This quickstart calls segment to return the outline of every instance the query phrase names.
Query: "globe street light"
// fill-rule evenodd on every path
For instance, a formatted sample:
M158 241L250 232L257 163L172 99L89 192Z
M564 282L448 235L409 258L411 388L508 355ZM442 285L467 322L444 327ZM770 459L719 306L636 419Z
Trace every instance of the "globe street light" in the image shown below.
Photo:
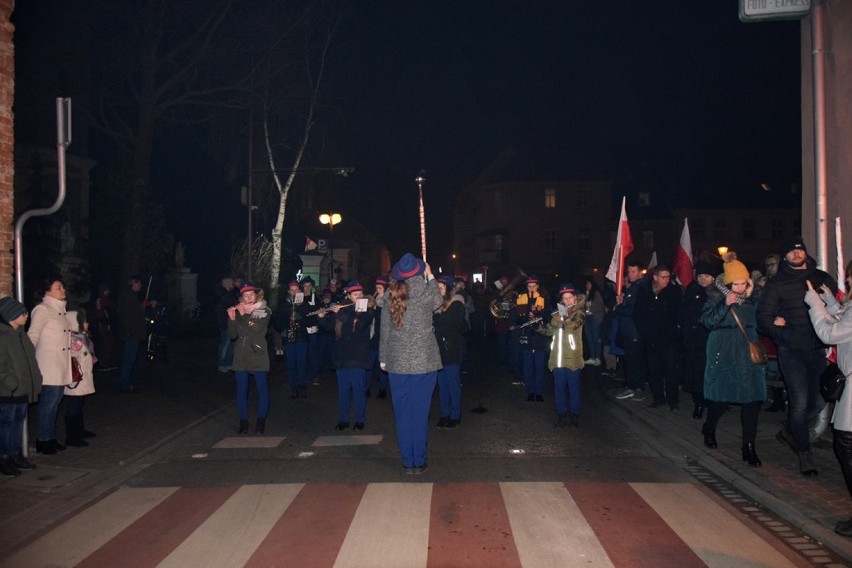
M334 263L332 239L333 239L333 229L334 225L339 224L342 220L342 216L338 213L324 214L319 215L319 221L324 225L328 225L330 228L329 244L330 258L330 279L334 278Z

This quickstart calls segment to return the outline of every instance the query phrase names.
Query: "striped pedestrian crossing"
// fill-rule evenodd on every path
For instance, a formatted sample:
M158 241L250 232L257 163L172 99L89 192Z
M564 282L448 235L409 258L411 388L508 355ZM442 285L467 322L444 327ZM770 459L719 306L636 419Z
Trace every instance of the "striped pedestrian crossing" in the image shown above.
M561 567L614 567L637 566L783 567L807 565L721 503L700 486L684 483L506 482L496 483L267 484L220 487L186 487L120 488L52 529L0 562L1 567L49 566L54 567L245 567L296 566L340 568Z

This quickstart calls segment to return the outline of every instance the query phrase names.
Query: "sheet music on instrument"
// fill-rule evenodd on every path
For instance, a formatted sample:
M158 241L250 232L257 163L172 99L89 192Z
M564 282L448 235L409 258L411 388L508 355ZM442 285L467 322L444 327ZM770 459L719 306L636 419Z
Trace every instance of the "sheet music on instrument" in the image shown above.
M567 316L568 310L568 306L565 305L561 303L557 304L558 311L560 316L563 317Z
M368 308L368 304L369 298L361 298L355 301L355 312L366 312Z
M297 292L294 297L294 303L296 304L300 304L304 302L304 297L305 297L303 292Z

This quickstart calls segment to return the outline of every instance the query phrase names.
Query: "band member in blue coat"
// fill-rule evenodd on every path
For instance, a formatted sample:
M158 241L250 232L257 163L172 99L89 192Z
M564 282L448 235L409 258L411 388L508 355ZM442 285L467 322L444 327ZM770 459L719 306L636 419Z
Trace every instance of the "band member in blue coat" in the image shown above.
M334 429L343 430L349 427L350 419L350 395L354 400L355 406L353 431L364 430L366 398L365 394L367 373L369 361L370 328L374 313L374 306L369 306L362 310L359 302L364 296L362 286L356 281L351 281L346 289L352 304L342 304L331 307L328 312L318 314L320 326L327 330L333 330L336 338L333 353L333 363L336 370L338 382L338 400L339 420Z

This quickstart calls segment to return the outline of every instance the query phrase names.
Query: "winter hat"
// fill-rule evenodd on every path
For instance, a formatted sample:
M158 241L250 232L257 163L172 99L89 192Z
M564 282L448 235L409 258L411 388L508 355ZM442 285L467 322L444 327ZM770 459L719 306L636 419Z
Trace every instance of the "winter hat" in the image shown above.
M257 288L249 281L248 281L244 283L244 284L240 289L240 294L242 294L249 291L257 291Z
M505 286L505 285L509 283L509 278L506 276L500 276L499 281L499 282Z
M392 276L397 280L406 280L411 277L419 275L425 271L425 262L422 260L415 257L411 253L407 253L400 258L400 260L392 267Z
M705 261L700 261L696 263L694 268L696 276L702 274L710 275L714 277L718 274L718 270L710 263Z
M443 283L448 289L452 290L455 281L453 277L449 275L442 275L437 278L438 282Z
M363 292L363 288L359 282L355 280L351 280L348 284L345 290L346 290L347 293L351 293L356 291L360 291Z
M539 279L537 275L533 274L530 274L526 280L526 284L534 283L537 284L539 283Z
M26 307L12 297L5 297L0 300L0 317L7 323L12 324L10 323L28 312Z
M386 287L388 286L390 281L389 277L385 275L381 275L381 276L376 277L375 282L376 285L381 285Z
M801 236L797 236L784 242L781 248L780 252L782 257L788 253L793 250L801 250L807 254L806 246Z
M321 296L330 298L332 297L332 293L331 290L327 289L323 289L321 293Z
M570 293L576 296L578 292L572 283L565 283L560 286L559 293L560 298L564 293Z
M728 285L735 281L742 280L748 280L750 277L750 273L743 263L737 260L736 253L732 251L728 251L723 257L724 263L723 267L724 275L724 284Z

